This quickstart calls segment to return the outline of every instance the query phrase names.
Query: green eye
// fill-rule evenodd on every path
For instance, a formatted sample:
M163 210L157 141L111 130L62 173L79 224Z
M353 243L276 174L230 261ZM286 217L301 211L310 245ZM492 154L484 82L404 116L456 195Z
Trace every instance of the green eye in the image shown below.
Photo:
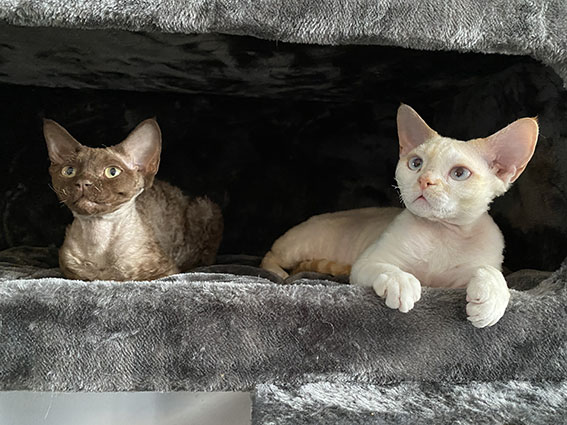
M76 172L76 170L71 166L66 166L61 170L61 174L65 177L70 178L75 176Z
M120 168L116 167L107 167L104 172L104 173L107 178L114 178L118 176L122 171Z

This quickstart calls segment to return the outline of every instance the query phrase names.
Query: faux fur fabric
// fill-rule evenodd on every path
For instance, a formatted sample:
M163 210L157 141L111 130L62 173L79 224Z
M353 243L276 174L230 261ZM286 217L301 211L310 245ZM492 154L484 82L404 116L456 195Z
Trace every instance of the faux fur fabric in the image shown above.
M420 302L408 315L389 309L371 290L319 280L297 280L291 285L275 284L264 278L247 275L192 273L150 282L83 282L53 278L3 281L0 285L0 339L3 343L0 353L0 389L8 390L73 391L185 391L252 390L257 383L290 384L299 385L311 382L357 382L378 385L413 381L418 382L461 383L514 380L559 382L567 379L567 291L567 269L566 265L529 291L513 291L507 312L496 326L486 329L475 329L466 319L464 290L426 289Z
M254 394L252 416L254 425L308 425L329 424L338 425L361 424L416 424L456 425L511 424L520 425L557 424L567 417L567 382L541 382L507 381L490 383L478 382L451 385L427 382L408 382L381 386L355 383L311 383L298 386L266 384L257 387Z
M567 57L565 40L567 5L561 0L530 1L526 0L500 0L489 3L471 0L462 0L448 3L442 0L411 1L405 0L385 0L377 2L373 0L351 1L334 0L316 1L293 0L289 1L271 0L256 1L210 0L195 1L175 0L148 1L136 0L58 0L50 2L39 0L3 0L0 6L0 20L11 24L33 26L59 26L75 28L103 28L186 33L223 33L255 36L262 38L293 42L327 44L370 44L393 45L418 49L468 51L529 55L553 67L565 79L567 75Z

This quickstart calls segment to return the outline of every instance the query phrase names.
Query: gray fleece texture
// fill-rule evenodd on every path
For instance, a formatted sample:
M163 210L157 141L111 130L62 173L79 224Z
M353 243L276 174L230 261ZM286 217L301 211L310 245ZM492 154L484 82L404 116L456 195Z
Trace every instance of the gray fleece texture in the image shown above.
M565 286L567 270L565 266L533 289L513 292L508 310L496 326L485 329L474 328L466 319L464 290L425 289L422 299L408 315L390 309L369 289L320 280L297 280L291 285L275 284L262 277L216 273L189 273L151 282L82 282L54 278L7 280L0 285L1 338L4 342L0 360L0 388L54 391L90 391L251 390L256 383L300 384L311 381L341 382L355 379L365 383L380 384L408 381L426 381L456 383L500 380L562 381L567 377L567 301Z
M254 391L253 424L450 423L553 423L567 414L567 309L567 264L552 274L527 270L508 275L508 284L514 288L506 315L493 328L477 329L466 321L464 290L425 289L422 299L408 315L390 309L370 290L323 279L321 275L307 274L289 280L287 286L267 279L271 275L252 266L224 265L150 282L84 282L44 276L58 275L57 268L42 268L35 250L27 249L28 265L14 266L16 251L0 257L4 280L0 285L0 390L73 391Z
M57 0L53 1L33 0L1 0L0 5L0 20L11 24L29 26L58 26L72 28L106 28L177 33L220 33L256 36L260 38L305 43L332 44L378 44L430 50L446 50L529 55L551 66L565 79L567 75L566 20L567 4L561 0L500 0L488 2L476 0L463 0L448 2L441 0L381 0L344 1L340 0L265 0L259 1L203 0L196 1L176 0L147 1L143 0Z
M379 386L356 383L310 383L295 387L266 384L258 386L254 394L252 415L254 423L268 425L371 424L434 424L438 425L491 424L555 424L567 415L566 399L567 387L566 382L540 382L509 381L505 382L474 382L466 384L451 384L424 382L409 382Z

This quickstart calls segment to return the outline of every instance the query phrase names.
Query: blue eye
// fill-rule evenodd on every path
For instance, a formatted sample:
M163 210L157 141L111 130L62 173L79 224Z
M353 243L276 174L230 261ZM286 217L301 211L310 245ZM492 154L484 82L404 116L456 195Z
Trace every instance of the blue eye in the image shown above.
M450 172L450 177L454 180L458 181L462 181L467 179L471 176L471 171L464 167L461 166L453 168Z
M420 157L417 156L411 157L408 162L408 167L410 170L417 171L422 168L423 161Z

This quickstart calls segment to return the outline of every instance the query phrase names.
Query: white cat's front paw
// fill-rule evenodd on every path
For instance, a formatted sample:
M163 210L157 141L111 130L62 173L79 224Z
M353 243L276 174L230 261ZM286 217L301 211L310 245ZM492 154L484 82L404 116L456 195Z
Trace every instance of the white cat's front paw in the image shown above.
M503 315L507 307L510 295L506 282L501 272L495 268L490 266L486 266L478 269L473 276L468 285L466 299L468 303L466 308L468 319L475 327L480 328L492 326L498 322Z
M405 313L412 309L421 296L421 285L418 279L412 275L401 270L389 271L381 273L376 277L373 283L373 288L378 296L385 298L385 302L388 307L395 309L399 309L399 311Z

